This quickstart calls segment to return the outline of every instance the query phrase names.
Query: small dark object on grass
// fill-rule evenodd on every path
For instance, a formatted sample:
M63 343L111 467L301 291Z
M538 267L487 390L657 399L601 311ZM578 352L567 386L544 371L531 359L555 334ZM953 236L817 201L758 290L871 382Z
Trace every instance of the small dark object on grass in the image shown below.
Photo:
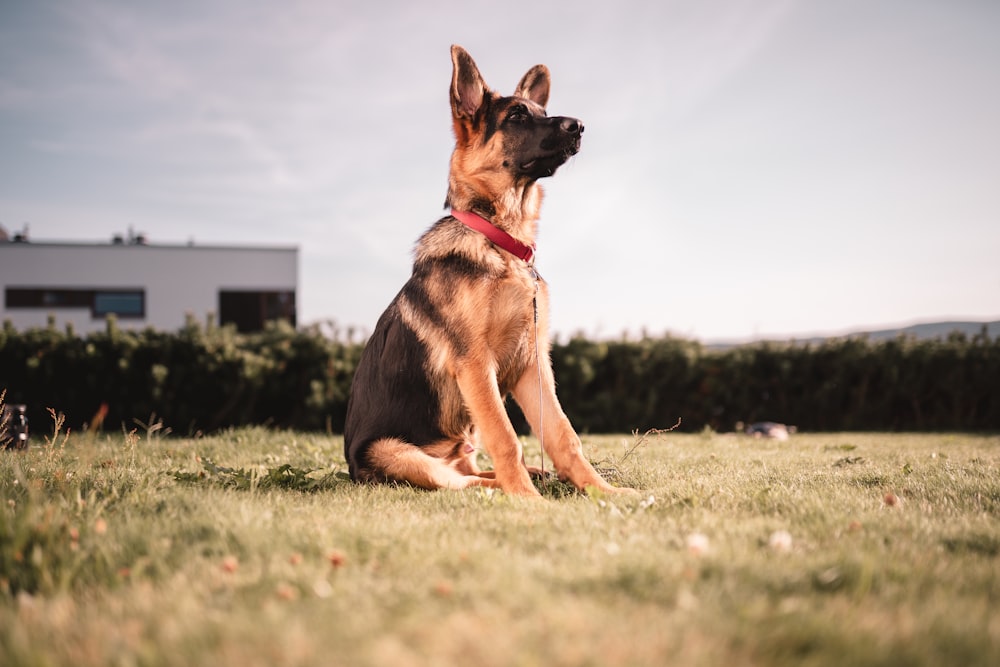
M4 404L0 416L0 448L23 450L27 449L29 445L29 436L28 421L26 415L26 404Z
M764 437L779 440L787 440L790 434L796 433L796 427L774 422L767 421L753 423L746 428L745 433L753 437L758 438Z

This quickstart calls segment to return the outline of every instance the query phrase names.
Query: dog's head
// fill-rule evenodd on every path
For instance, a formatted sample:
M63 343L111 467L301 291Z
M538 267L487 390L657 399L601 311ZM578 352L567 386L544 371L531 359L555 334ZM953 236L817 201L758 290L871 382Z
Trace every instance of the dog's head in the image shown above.
M543 65L536 65L522 77L513 96L503 97L489 89L470 55L461 46L451 46L453 71L450 95L456 141L456 154L470 172L503 172L516 182L531 182L554 174L558 167L579 151L584 125L576 118L547 116L545 108L549 97L550 83L549 70Z

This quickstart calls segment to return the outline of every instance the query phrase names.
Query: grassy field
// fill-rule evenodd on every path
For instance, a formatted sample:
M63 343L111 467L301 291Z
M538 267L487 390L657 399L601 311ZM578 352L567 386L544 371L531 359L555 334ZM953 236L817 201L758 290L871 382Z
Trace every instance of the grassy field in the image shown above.
M631 498L590 498L553 483L538 503L479 490L428 493L408 488L360 487L345 481L340 437L251 429L199 439L162 438L154 428L124 436L60 435L23 453L0 451L0 665L19 665L400 665L1000 665L1000 437L960 435L800 434L783 443L716 434L650 436L626 456L636 436L585 436L587 455L643 493ZM528 439L527 451L537 464L537 442Z

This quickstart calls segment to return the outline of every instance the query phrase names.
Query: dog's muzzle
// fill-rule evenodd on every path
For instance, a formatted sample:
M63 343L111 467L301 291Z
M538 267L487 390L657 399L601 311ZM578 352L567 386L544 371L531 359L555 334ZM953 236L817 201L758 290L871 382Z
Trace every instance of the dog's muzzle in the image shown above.
M547 131L539 143L539 151L528 160L521 163L521 172L533 178L540 178L553 175L557 168L580 150L581 138L584 128L582 122L577 119L569 117L554 117L547 119Z

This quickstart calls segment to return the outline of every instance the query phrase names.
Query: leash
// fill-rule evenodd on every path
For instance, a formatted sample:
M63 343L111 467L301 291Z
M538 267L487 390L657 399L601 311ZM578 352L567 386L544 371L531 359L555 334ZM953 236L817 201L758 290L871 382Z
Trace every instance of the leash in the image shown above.
M532 298L534 335L534 348L537 377L539 417L539 432L541 469L543 483L546 478L544 448L544 410L542 390L541 369L538 339L538 296L540 276L534 266L535 245L526 245L472 211L458 211L452 208L451 215L468 227L481 233L497 246L525 262L533 278L535 290Z
M532 263L530 268L535 284L535 289L533 297L534 325L534 349L536 366L537 388L538 386L539 430L538 436L540 443L540 467L542 475L542 482L544 483L546 479L545 461L544 440L544 408L542 390L541 368L538 341L538 304L537 299L540 277Z

